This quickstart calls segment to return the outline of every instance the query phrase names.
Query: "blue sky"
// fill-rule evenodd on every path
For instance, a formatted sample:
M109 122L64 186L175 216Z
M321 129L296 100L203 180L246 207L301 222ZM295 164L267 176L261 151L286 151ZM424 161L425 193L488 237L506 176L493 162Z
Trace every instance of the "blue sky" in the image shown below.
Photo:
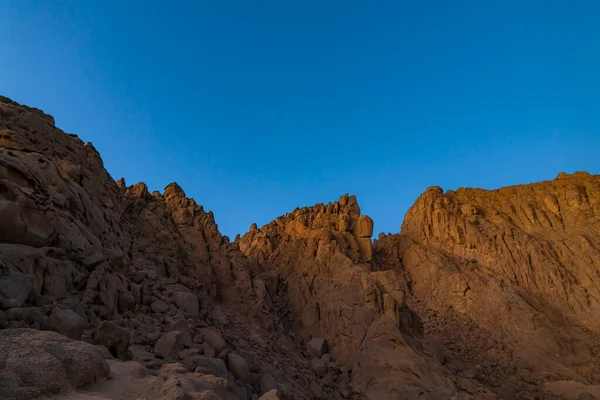
M428 186L493 188L554 178L560 171L600 173L600 3L593 1L376 1L202 1L192 2L138 1L51 1L0 0L0 94L52 114L61 128L95 144L114 179L124 176L130 185L142 180L153 190L161 190L169 183L176 180L192 198L214 212L221 231L231 236L245 232L252 222L263 224L299 206L332 201L346 192L356 194L363 211L374 219L376 232L397 232L407 209Z

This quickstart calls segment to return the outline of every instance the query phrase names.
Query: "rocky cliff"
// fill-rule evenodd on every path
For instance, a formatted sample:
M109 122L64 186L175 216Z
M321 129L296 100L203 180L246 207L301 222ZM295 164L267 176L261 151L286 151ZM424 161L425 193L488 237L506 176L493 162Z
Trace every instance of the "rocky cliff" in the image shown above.
M430 187L408 211L400 234L381 237L376 244L379 268L402 270L410 280L412 298L428 308L443 313L437 316L438 321L452 313L467 317L489 333L490 337L507 347L511 354L503 363L513 365L519 377L534 384L542 384L545 380L574 379L590 383L598 382L600 367L598 360L600 309L600 177L581 172L571 175L559 174L555 180L494 190L466 189L444 192L438 187ZM479 375L490 380L492 368L483 368Z
M350 380L369 398L449 398L457 394L456 377L444 370L437 360L428 357L425 353L433 354L433 347L422 338L422 329L419 317L406 306L404 281L396 270L372 271L373 248L370 238L373 230L373 220L361 213L355 197L344 195L336 202L296 210L259 229L253 225L249 232L236 241L242 252L265 269L277 271L280 279L279 289L290 311L283 321L285 327L306 337L323 337L328 340L332 358L351 370ZM485 389L474 388L471 393L486 397Z
M439 188L429 188L408 212L400 233L372 239L373 221L361 212L356 197L345 195L335 202L298 209L260 228L256 225L232 242L219 233L213 214L204 210L175 183L151 194L142 182L131 186L108 175L94 146L56 128L53 117L0 96L0 330L0 399L28 399L48 395L80 400L94 391L107 399L256 399L378 399L593 398L600 382L598 359L600 343L600 177L582 173L558 176L557 180L490 191L471 189L444 192ZM85 364L87 357L95 361L80 371L71 366Z

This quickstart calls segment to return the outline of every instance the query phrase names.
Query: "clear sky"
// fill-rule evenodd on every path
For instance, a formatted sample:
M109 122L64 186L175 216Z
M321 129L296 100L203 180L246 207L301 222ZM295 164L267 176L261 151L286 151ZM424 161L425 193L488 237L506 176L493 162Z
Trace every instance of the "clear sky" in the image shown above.
M463 186L490 188L554 178L560 171L600 173L600 1L312 1L52 1L0 0L0 93L22 103L43 109L54 116L59 127L95 144L114 179L124 176L130 185L142 180L154 191L175 180L206 209L213 210L221 231L231 236L245 232L252 222L263 224L299 206L332 201L346 192L356 194L363 212L374 218L376 232L397 232L408 207L428 186L438 185L447 190Z

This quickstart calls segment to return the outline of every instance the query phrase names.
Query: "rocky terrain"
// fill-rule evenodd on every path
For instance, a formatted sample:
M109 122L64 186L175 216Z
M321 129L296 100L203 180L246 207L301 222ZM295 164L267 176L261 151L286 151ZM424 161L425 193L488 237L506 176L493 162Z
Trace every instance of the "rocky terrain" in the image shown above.
M56 127L53 117L0 96L0 398L14 400L44 398L69 400L104 399L589 399L600 398L600 178L586 173L560 174L555 180L494 190L429 188L409 210L399 233L372 238L374 221L362 214L355 196L343 195L337 201L295 210L262 227L254 226L233 241L220 234L214 216L187 196L175 182L152 194L144 183L130 185L109 176L95 147Z

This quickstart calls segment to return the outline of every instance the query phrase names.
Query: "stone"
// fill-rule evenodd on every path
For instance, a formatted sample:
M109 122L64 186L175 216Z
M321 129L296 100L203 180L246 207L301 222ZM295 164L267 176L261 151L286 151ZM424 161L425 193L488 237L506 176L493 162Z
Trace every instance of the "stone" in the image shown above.
M278 396L278 393L276 389L274 389L262 395L259 399L260 400L279 400L282 398Z
M22 273L14 271L7 267L0 265L0 298L13 299L17 301L20 308L28 300L33 293L33 282L32 278Z
M22 307L22 302L21 302L17 299L0 299L0 310L7 310L13 308L18 308Z
M119 306L119 310L122 314L126 312L134 309L136 302L134 295L130 292L124 292L120 294L119 293L118 302Z
M228 326L230 323L229 319L225 313L219 305L215 305L213 308L212 313L212 318L216 321L223 326Z
M319 400L324 398L325 400L326 396L325 394L321 388L315 381L311 381L310 388L312 394L314 398Z
M265 394L274 390L276 391L278 388L277 382L273 376L274 375L268 374L270 373L266 373L261 376L260 381L260 387L261 393Z
M101 353L92 345L84 342L72 340L55 332L24 329L9 330L0 330L0 378L0 388L4 399L31 399L36 397L62 393L100 380L108 376L109 372L109 367Z
M216 358L211 358L204 356L196 354L197 355L189 355L184 358L183 363L189 371L194 371L199 368L205 373L211 374L218 377L227 378L229 377L229 372L224 361L220 359Z
M322 338L312 338L314 339L310 340L307 346L307 349L310 355L318 358L328 351L328 344L326 339Z
M49 319L49 329L75 340L80 340L87 323L83 318L73 311L69 309L62 309L57 307L53 309Z
M141 393L143 398L148 398L164 400L177 399L205 399L240 400L238 390L230 383L226 379L210 375L206 375L201 373L189 373L187 369L181 364L173 363L175 364L166 364L158 371L157 378Z
M166 332L179 331L181 334L181 342L184 346L189 348L193 347L194 342L193 342L189 326L186 320L182 318L164 327L164 331Z
M219 359L226 360L228 356L231 351L232 350L228 348L224 348L221 352L219 352L217 356Z
M326 364L323 359L317 358L313 358L311 361L311 366L313 370L317 376L322 377L327 373L327 368Z
M166 303L158 299L156 299L150 304L150 308L153 312L158 313L165 313L169 311L169 305Z
M130 334L128 330L117 325L110 321L102 321L97 328L94 337L94 343L105 346L109 350L114 357L124 359L126 358L130 340Z
M365 237L369 238L372 236L373 232L374 225L373 220L369 217L365 215L361 215L356 222L352 231L352 235L359 237Z
M232 372L235 377L243 382L250 382L251 380L250 372L248 362L241 356L234 352L230 352L227 357L227 365L228 369Z
M190 318L197 319L200 314L200 305L197 296L191 293L187 292L174 292L172 296L174 304L181 310L185 312Z
M0 320L3 319L7 321L19 322L22 326L20 327L31 327L37 329L47 329L48 323L48 319L38 308L34 307L25 307L21 308L11 308L3 312ZM9 328L7 325L5 328Z
M203 342L201 347L204 355L210 358L212 358L216 357L216 352L214 348L207 342Z
M154 347L154 356L167 360L173 359L175 355L184 349L184 346L182 342L182 336L181 332L177 331L172 331L164 334L159 338Z
M209 344L213 347L217 354L226 348L226 344L220 332L216 329L211 327L199 329L199 333L203 336L203 342L207 342Z
M463 379L465 378L461 379L460 378L458 385L460 389L470 394L475 394L475 389L474 391L473 384L467 379Z

